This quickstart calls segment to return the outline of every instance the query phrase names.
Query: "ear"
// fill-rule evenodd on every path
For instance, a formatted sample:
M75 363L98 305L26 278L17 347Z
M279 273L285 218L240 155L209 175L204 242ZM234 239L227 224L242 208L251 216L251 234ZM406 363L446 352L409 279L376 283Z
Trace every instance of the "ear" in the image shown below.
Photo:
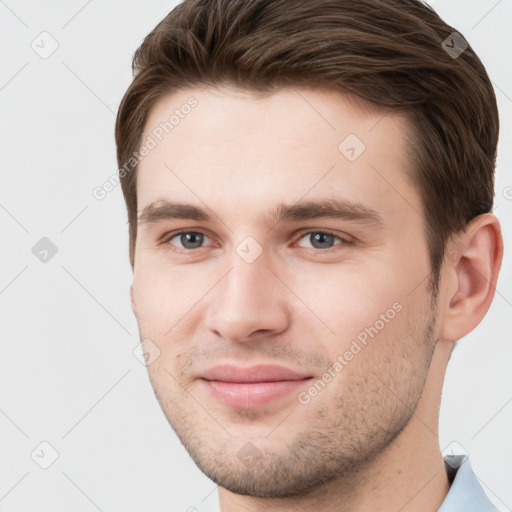
M503 243L499 221L494 215L489 213L478 216L470 222L465 232L459 235L450 242L445 260L446 270L446 276L451 284L444 302L445 306L441 328L439 334L440 338L447 341L456 341L472 331L481 321L487 312L493 299L503 254Z
M133 284L130 286L130 290L131 306L132 310L136 317L137 317L137 309L134 297L134 293Z

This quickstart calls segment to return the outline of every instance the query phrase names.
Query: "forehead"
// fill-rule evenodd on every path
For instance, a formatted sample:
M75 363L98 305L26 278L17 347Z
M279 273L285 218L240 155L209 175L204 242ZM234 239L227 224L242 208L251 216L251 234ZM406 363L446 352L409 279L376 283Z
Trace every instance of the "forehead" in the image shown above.
M151 110L145 124L143 138L151 136L160 142L172 133L174 139L186 138L195 144L199 139L206 143L221 136L228 144L233 136L238 142L248 135L252 138L257 136L256 142L266 138L275 141L274 136L279 133L281 142L292 137L313 143L323 142L330 147L346 133L355 133L362 139L371 139L371 132L378 133L393 131L389 134L398 142L408 127L407 115L374 104L355 96L328 89L283 88L273 92L258 92L225 87L219 88L208 87L181 90L161 98ZM373 130L380 124L380 130Z
M281 204L286 196L290 202L306 195L338 195L376 204L394 196L396 209L397 190L409 187L407 175L409 164L406 151L407 119L397 112L384 110L362 100L330 90L289 88L266 94L260 94L229 88L204 88L179 91L160 100L151 111L145 126L142 143L152 147L139 163L137 175L138 211L159 198L185 199L198 204L202 196L219 205L228 198L230 203L244 209L258 205L258 199Z

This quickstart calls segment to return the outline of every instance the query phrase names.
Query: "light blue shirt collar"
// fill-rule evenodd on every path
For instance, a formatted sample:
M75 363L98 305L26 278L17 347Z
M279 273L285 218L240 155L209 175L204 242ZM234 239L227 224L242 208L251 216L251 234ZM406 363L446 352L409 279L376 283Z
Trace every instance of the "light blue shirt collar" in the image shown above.
M449 492L437 512L499 512L497 508L493 505L486 495L477 478L472 470L469 459L466 455L452 455L444 458L446 471L450 480L453 480Z

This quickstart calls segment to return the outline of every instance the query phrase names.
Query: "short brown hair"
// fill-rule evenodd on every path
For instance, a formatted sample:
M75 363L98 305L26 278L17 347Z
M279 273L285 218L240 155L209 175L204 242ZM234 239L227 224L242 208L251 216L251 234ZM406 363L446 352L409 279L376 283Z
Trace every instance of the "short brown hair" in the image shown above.
M133 57L134 78L120 105L115 132L119 168L124 167L121 183L128 211L131 264L133 268L137 230L136 159L131 158L140 146L145 123L152 108L164 96L189 87L228 85L251 91L271 92L284 87L320 87L357 95L383 108L398 109L406 113L412 128L408 135L412 180L421 195L426 238L435 285L444 259L446 244L451 235L461 231L472 218L492 210L494 190L494 174L499 124L495 94L483 64L469 45L459 56L446 51L457 43L462 51L466 41L440 18L430 6L417 0L186 0L171 11L144 40Z

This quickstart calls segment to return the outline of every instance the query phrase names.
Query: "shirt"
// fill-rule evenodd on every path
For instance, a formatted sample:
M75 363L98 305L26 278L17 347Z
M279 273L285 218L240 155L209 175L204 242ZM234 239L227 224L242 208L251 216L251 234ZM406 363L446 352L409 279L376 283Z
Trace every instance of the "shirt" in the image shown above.
M500 512L491 502L488 498L473 471L470 464L469 459L466 455L452 455L444 458L446 471L449 479L452 483L450 488L438 512Z

